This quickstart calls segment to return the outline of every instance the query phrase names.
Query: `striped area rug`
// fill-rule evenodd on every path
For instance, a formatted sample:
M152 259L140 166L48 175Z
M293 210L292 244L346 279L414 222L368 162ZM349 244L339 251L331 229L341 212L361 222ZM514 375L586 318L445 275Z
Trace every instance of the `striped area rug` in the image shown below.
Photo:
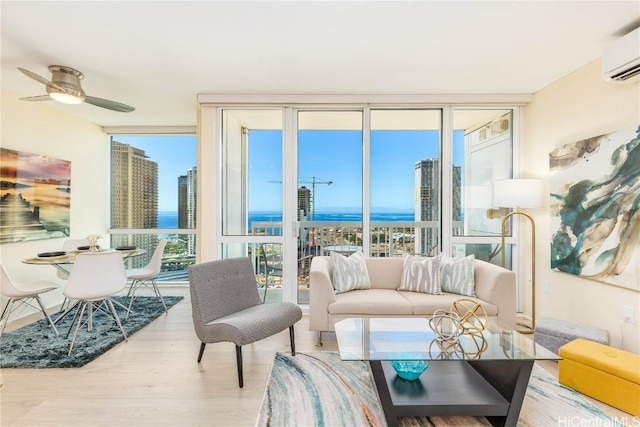
M341 361L338 352L297 353L294 358L289 354L277 353L273 364L255 426L292 427L314 426L341 427L387 426L380 404L368 363L357 361ZM586 400L578 393L557 383L556 378L541 368L535 365L520 415L518 426L544 427L549 426L624 426L615 419L609 416ZM399 419L402 427L418 426L489 426L488 421L482 417L407 417Z

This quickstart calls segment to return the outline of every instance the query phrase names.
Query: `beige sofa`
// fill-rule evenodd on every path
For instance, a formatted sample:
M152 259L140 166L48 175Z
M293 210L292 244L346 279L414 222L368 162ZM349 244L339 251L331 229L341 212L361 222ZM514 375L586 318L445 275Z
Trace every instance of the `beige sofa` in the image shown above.
M336 294L332 284L332 262L329 256L315 256L310 267L310 308L310 330L318 332L318 345L322 344L322 332L334 330L334 320L350 317L396 317L419 316L429 317L438 309L450 309L452 302L462 298L474 300L482 304L490 319L497 320L501 326L510 329L516 329L516 295L515 274L511 271L481 260L474 260L474 277L476 298L448 293L438 295L396 290L401 282L403 267L403 257L374 257L366 258L366 264L371 283L370 289L352 291Z

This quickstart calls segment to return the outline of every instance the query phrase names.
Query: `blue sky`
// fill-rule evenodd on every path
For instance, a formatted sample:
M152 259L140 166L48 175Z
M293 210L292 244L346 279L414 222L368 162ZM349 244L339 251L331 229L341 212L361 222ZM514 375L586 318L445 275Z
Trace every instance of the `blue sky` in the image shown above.
M146 136L122 136L114 135L113 140L144 150L149 159L158 163L159 173L159 211L177 211L178 199L178 176L185 175L188 169L196 166L196 135Z
M362 133L358 131L299 131L299 185L304 185L311 189L314 176L316 181L315 193L316 211L341 211L356 212L362 210ZM372 211L377 212L389 211L396 212L413 210L414 178L414 166L417 161L438 156L439 137L437 131L373 131L371 138L371 193ZM142 149L150 159L159 164L159 211L177 211L177 178L196 165L196 139L194 135L152 136L114 136L114 140ZM282 211L282 131L254 131L250 131L249 163L249 211ZM454 132L454 164L461 165L463 160L463 132Z
M319 182L332 181L331 185L317 183L315 189L316 211L361 211L362 204L362 133L358 131L300 131L299 136L299 185L304 185L311 189L313 177ZM438 156L439 137L437 131L373 131L371 138L371 202L373 211L413 211L414 177L414 166L417 161ZM250 170L249 177L250 211L277 211L281 209L282 169L281 131L257 131L250 131L250 143L249 154ZM456 132L454 136L454 164L461 165L463 157L463 132Z

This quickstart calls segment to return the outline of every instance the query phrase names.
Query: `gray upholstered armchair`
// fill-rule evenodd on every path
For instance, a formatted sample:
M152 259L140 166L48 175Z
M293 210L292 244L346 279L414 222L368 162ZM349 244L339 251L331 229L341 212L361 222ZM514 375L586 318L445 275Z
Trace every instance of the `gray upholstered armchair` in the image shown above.
M263 339L289 328L292 354L295 355L294 325L302 316L302 311L296 304L285 302L270 304L263 304L259 296L252 261L247 257L211 261L193 265L188 268L193 320L196 333L201 342L198 359L200 363L207 343L226 342L235 342L239 386L243 388L242 358L241 346Z

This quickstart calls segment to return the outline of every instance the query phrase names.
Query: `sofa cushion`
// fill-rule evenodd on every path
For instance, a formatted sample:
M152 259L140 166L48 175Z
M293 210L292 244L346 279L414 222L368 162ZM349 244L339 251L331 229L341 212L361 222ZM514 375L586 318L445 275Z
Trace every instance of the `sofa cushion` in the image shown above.
M402 275L403 263L403 258L399 257L366 257L365 260L368 272L371 282L371 288L378 289L389 289L396 290L399 286Z
M379 315L411 315L413 310L411 305L408 300L401 295L398 291L386 289L370 289L366 290L354 290L349 292L336 295L336 300L328 305L328 312L332 315L368 315L372 316Z
M441 255L433 257L417 257L406 254L403 261L403 270L400 287L397 289L403 291L420 292L430 294L441 294L440 273L440 261Z
M360 252L356 252L348 257L332 251L330 255L333 265L333 286L337 294L359 289L369 289L371 286L364 255Z
M435 296L427 294L403 291L399 291L399 294L409 302L413 309L413 315L433 315L436 310L441 309L450 310L451 304L461 298L460 295L444 292L440 295ZM487 313L488 316L497 316L498 312L498 307L485 301L475 298L468 298L480 304L481 304Z
M468 296L476 297L474 279L474 263L475 257L473 254L463 258L454 258L443 256L440 263L441 273L441 285L442 291Z

